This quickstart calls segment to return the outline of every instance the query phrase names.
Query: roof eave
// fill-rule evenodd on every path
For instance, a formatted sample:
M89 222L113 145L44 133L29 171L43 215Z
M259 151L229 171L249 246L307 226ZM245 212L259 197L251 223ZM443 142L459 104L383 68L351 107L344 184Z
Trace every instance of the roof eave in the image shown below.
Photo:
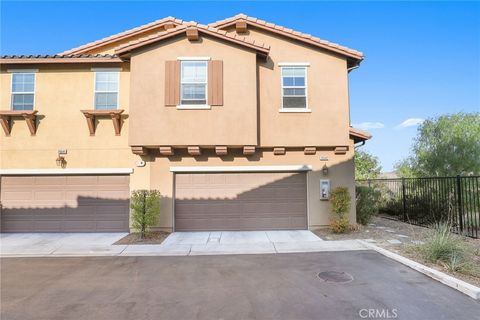
M125 62L121 58L118 57L114 58L0 58L0 65L12 65L35 64L51 64L64 63L62 64L69 63L120 63Z
M349 129L349 134L350 138L354 140L354 143L363 142L371 139L373 137L372 136L369 132L355 128L351 127Z
M170 31L162 35L133 44L120 47L115 50L115 53L123 58L128 57L128 54L135 50L140 48L146 46L165 40L172 37L186 33L188 28L185 27L174 31ZM208 35L234 43L241 46L249 48L256 51L259 56L264 58L268 56L269 52L269 48L262 47L247 43L241 40L234 38L223 36L217 33L212 31L205 28L195 28L199 31L197 32Z
M129 30L95 41L67 50L63 52L59 53L60 55L73 54L83 54L91 50L113 43L124 39L130 37L162 27L170 23L177 25L181 25L182 21L172 17L165 17L167 18L160 19L157 23L153 23L143 26Z
M322 48L328 51L334 52L341 55L351 59L356 60L355 65L359 65L364 58L363 54L358 54L337 48L314 41L306 38L300 37L290 33L286 32L281 29L273 28L267 25L263 25L243 17L239 17L232 20L219 23L213 23L209 25L219 29L222 29L233 25L240 21L245 21L246 23L258 28L276 33L300 41Z

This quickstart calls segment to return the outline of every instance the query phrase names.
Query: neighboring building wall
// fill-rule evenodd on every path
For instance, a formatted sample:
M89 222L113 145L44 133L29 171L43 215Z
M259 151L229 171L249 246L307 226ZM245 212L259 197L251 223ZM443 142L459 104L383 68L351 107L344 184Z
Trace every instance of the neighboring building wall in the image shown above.
M199 42L191 42L182 36L145 49L141 51L134 53L131 59L131 98L130 145L153 146L165 145L170 146L209 145L233 145L240 146L257 144L257 113L256 90L256 56L254 52L230 45L202 35ZM213 60L223 60L223 86L224 104L220 106L212 106L210 110L179 110L174 106L165 106L165 61L176 61L178 57L209 57Z
M34 109L38 110L37 131L35 136L31 136L24 119L14 118L10 136L6 137L2 130L0 140L0 169L31 168L58 168L55 161L58 149L67 149L67 168L105 168L132 167L134 158L128 145L129 122L127 117L123 122L121 136L116 136L111 119L107 117L98 119L95 136L90 136L86 120L80 110L94 108L94 73L91 69L93 65L58 65L23 67L23 69L37 69L35 84L35 102ZM5 110L10 110L11 101L11 73L7 72L7 67L2 67L0 78L0 109ZM125 109L126 118L129 113L129 73L128 64L124 64L120 74L119 109ZM21 69L18 67L9 67L8 69Z

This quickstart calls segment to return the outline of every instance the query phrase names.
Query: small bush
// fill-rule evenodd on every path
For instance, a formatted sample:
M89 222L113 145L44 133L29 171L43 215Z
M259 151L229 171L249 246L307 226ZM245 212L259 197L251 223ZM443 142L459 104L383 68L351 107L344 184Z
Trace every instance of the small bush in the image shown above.
M338 187L333 189L331 193L330 200L332 207L332 211L335 216L331 221L330 225L332 232L337 233L343 233L348 232L350 228L348 219L346 215L350 209L351 203L351 198L347 187Z
M349 224L349 220L345 218L339 218L337 219L333 219L330 223L330 228L333 233L344 233L349 232L351 228Z
M461 240L453 235L450 231L451 227L449 224L438 224L435 229L429 241L422 245L422 250L424 258L428 261L433 262L449 262L454 255L457 259L460 257L464 250L462 246Z
M137 190L132 192L131 200L132 218L132 227L140 233L141 239L143 239L148 231L149 228L157 224L160 211L160 192L156 190Z
M381 196L380 192L371 187L363 186L356 186L356 204L357 222L363 225L367 224L371 221L372 217L378 213L379 205L379 201Z

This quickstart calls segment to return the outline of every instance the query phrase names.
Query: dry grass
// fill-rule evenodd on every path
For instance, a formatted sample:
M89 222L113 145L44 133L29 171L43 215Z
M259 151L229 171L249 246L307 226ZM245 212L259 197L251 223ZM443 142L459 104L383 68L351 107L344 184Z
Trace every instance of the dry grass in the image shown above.
M442 261L430 262L425 257L425 252L422 246L430 242L434 234L434 230L423 227L410 225L399 221L387 219L380 217L374 217L371 224L364 226L360 226L355 230L346 234L334 234L326 228L312 231L324 240L370 239L374 240L374 244L441 271L463 280L477 286L480 286L480 239L476 239L460 236L453 234L448 234L463 248L464 256L462 261L454 257L450 263ZM387 241L393 239L401 241L401 244L392 244Z

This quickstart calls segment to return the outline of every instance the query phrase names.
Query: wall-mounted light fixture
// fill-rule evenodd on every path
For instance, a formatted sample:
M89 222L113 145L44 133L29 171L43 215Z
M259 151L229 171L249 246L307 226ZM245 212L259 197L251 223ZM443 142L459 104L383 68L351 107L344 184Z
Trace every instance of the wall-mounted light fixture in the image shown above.
M324 176L327 176L328 174L328 168L326 164L324 164L324 166L322 168L322 172Z
M65 167L66 161L64 157L59 155L56 160L57 167L58 166L59 166L63 168Z
M67 163L65 159L64 155L68 153L67 152L66 149L59 149L58 151L58 155L56 159L56 165L60 167L65 168Z

